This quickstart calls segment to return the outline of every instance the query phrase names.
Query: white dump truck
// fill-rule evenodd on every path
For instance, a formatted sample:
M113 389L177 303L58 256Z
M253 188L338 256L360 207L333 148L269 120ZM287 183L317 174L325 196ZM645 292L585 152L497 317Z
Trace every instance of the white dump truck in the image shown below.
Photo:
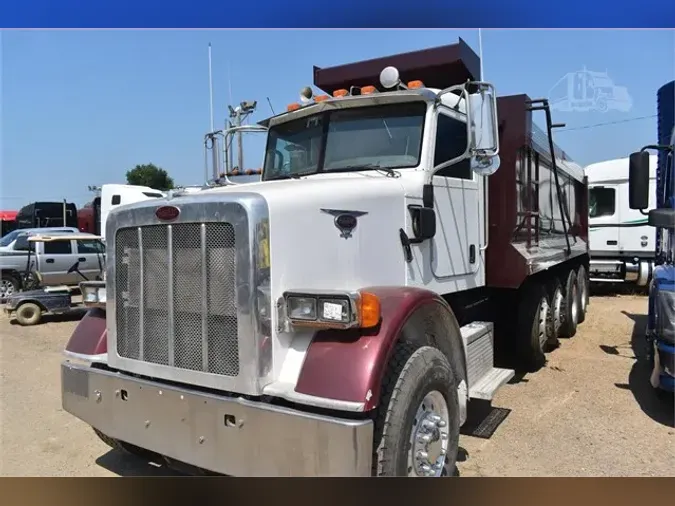
M217 187L191 194L141 202L111 211L107 224L107 282L83 287L90 309L72 335L61 370L63 408L92 427L111 446L216 473L241 476L452 476L458 453L459 431L473 399L487 400L515 374L513 369L494 365L495 346L511 349L524 369L536 371L560 337L573 337L588 305L588 188L583 172L551 140L552 123L547 101L516 95L497 99L491 84L480 82L478 57L461 39L458 44L328 68L314 68L314 87L303 88L300 102L261 123L268 133L261 182ZM546 132L531 121L538 110L546 120Z

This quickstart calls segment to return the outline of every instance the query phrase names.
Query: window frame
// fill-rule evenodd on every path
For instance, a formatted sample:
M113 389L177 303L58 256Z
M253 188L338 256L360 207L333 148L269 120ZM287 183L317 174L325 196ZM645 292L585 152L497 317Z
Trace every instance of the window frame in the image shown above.
M610 218L616 216L617 212L617 188L614 186L600 185L589 187L589 219ZM606 191L611 192L612 198L612 212L609 214L591 215L590 211L591 209L591 194L596 190L602 190Z
M477 174L471 169L470 162L470 157L464 157L465 151L458 156L440 163L446 163L450 161L455 161L450 165L445 167L439 171L434 173L434 177L441 177L450 180L465 183L472 183L477 184ZM466 116L447 107L441 104L436 111L432 145L429 154L430 167L433 172L437 166L442 164L435 164L436 150L438 141L440 117L444 116L463 124L467 126ZM470 178L466 178L443 174L443 172L449 169L456 168L456 165L466 161L469 167ZM468 141L468 130L467 132L467 143Z

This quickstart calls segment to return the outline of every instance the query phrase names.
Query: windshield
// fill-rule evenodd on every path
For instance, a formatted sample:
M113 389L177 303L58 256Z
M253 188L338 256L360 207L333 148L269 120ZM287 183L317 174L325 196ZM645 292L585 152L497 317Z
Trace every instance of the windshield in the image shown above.
M382 105L325 112L281 124L270 129L267 144L263 180L278 179L311 174L324 171L342 171L371 169L379 167L392 168L403 168L414 167L419 164L426 107L425 102Z
M10 245L18 236L21 232L21 230L16 230L7 234L0 239L0 247L5 247Z

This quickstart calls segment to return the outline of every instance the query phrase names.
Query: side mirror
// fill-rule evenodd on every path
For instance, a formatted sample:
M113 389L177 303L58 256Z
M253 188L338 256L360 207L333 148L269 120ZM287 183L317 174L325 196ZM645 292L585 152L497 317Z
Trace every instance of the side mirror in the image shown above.
M418 241L422 241L433 238L436 232L436 214L434 209L430 207L416 206L409 206L412 220L412 227L415 238Z
M648 218L648 225L653 227L671 229L675 228L675 209L667 208L662 208L658 209L653 209L649 211Z
M476 92L469 95L467 114L469 122L469 143L471 155L471 167L478 175L489 176L495 173L500 166L499 149L498 116L497 112L496 93L494 86L488 83L479 82L470 84L478 88Z
M631 154L629 158L629 208L637 210L643 210L649 208L649 171L650 160L649 153L645 151L639 151Z

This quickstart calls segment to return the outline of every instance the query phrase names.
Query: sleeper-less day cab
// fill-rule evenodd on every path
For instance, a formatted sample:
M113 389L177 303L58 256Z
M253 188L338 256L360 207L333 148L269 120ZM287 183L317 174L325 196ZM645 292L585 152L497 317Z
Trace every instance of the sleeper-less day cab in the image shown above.
M220 473L243 476L451 476L457 459L459 428L466 420L470 398L488 400L515 372L494 364L495 345L515 351L521 365L535 371L560 337L572 337L587 308L588 236L587 186L582 170L549 141L552 126L547 102L520 95L495 99L493 86L477 81L480 61L461 39L458 44L314 71L314 84L325 96L303 88L301 102L262 123L268 130L262 182L227 186L138 203L111 211L107 224L107 282L82 287L92 308L71 336L62 370L63 409L88 423L111 446ZM548 133L532 124L533 111L545 111Z

